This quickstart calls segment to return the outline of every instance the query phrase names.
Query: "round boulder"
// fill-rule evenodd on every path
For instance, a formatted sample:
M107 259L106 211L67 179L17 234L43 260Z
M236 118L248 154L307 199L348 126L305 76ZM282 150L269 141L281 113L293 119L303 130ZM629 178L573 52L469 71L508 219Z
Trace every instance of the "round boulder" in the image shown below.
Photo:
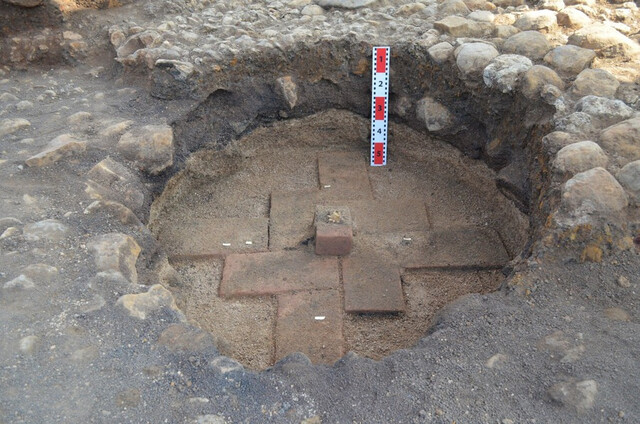
M640 202L640 160L639 160L628 163L616 174L616 177L623 187L629 191L632 195L636 203Z
M463 45L457 52L456 63L462 75L465 79L481 75L485 67L499 54L494 46L484 43L469 43Z
M551 45L544 35L537 31L523 31L508 38L503 45L503 50L507 53L511 53L523 55L535 60L542 59L551 48Z
M590 95L611 98L615 97L616 92L620 84L614 76L607 71L602 69L585 69L577 76L570 91L576 96L580 97Z
M556 171L565 174L574 174L585 171L597 167L606 167L608 160L607 156L599 145L592 141L580 141L580 142L569 144L558 151L553 165Z
M495 57L483 71L483 80L488 87L494 87L504 93L513 91L516 87L522 74L530 69L533 66L531 60L524 56L512 54L506 54Z
M562 190L562 211L572 218L571 222L576 224L588 222L591 215L602 216L623 210L628 204L628 198L622 187L618 182L608 171L601 167L597 167L577 174L565 183Z
M556 48L547 53L544 58L544 61L557 70L566 74L576 75L589 66L596 56L595 52L592 50L579 47L572 45L564 45Z

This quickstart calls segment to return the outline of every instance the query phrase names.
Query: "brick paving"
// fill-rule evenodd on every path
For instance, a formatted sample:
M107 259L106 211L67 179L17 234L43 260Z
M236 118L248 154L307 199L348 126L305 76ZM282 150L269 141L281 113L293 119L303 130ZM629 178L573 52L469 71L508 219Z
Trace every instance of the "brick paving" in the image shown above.
M328 199L373 199L372 193L367 171L366 160L363 154L359 152L331 152L318 154L318 173L321 187Z
M276 361L293 352L301 352L308 356L313 363L331 364L344 354L342 307L340 296L338 290L316 290L278 295L278 309L275 335Z
M191 255L222 254L226 256L220 290L221 297L256 296L276 296L278 305L277 320L274 332L276 360L296 351L303 352L315 363L332 363L344 354L343 313L402 313L406 308L401 278L404 269L421 268L482 270L500 268L510 259L497 234L491 229L474 227L448 228L432 230L428 206L422 198L374 199L365 158L360 152L334 152L318 154L319 187L296 191L272 191L269 218L219 219L196 223L183 237L185 243L175 245L175 254ZM325 228L328 222L321 222L333 209L342 211L350 222ZM314 248L325 254L342 254L342 256L323 256L314 253ZM349 234L335 233L334 228L349 229ZM347 237L350 241L349 249L339 246ZM188 240L198 240L198 247L192 246ZM220 249L224 240L232 245ZM252 245L243 245L246 239L251 239ZM439 222L446 222L446 217L438 216Z
M344 258L342 263L344 294L344 306L346 312L365 313L380 313L401 312L405 310L405 303L401 283L400 268L383 256L376 252L359 252Z
M256 253L252 254L231 254L226 257L220 289L220 295L225 297L232 296L266 296L300 290L337 288L339 284L338 259L334 257L316 255L312 252L304 251L284 251Z
M269 218L191 218L179 227L165 227L158 237L159 241L166 247L168 255L173 258L187 257L222 256L232 253L266 251L268 247L268 232Z
M398 243L396 249L400 265L404 268L454 268L487 269L502 268L509 260L508 255L496 232L492 230L474 227L466 227L428 232L407 234L411 240Z

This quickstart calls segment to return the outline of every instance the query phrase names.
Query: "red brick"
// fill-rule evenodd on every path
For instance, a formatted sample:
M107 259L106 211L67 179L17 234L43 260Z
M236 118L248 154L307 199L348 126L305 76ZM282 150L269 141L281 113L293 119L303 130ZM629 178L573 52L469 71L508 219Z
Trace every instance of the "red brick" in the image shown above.
M343 258L343 278L345 302L345 311L367 313L376 312L381 313L400 312L405 310L405 304L401 284L400 271L398 265L371 251L372 252L354 252L351 256Z
M339 275L337 258L317 256L311 252L301 251L279 251L248 254L231 254L226 257L220 289L220 296L253 296L270 295L300 290L337 288L339 284Z
M358 152L328 152L319 154L318 159L318 168L320 184L322 190L327 199L372 199L373 197L367 171L367 159L365 154Z
M269 220L265 218L190 218L178 226L162 228L157 238L165 248L170 257L224 256L231 253L244 252L266 251L268 242L268 226ZM246 244L248 240L252 244Z
M343 225L327 223L318 223L316 227L315 252L318 255L328 255L337 256L346 255L350 253L352 246L352 240L353 236L351 227L347 225Z
M450 229L424 233L415 233L407 234L413 239L409 242L402 242L400 237L394 247L401 265L406 268L451 268L492 269L501 268L509 261L509 257L500 239L494 230L486 228L469 227L465 228Z
M290 354L296 352L301 352L308 356L314 364L332 364L343 355L344 346L342 326L342 307L339 292L335 290L320 290L278 295L278 307L275 342L276 348L276 361ZM325 317L317 321L316 317Z
M276 249L291 248L299 246L301 242L311 238L314 232L314 217L315 209L320 194L319 190L303 190L305 191L282 192L273 191L271 195L270 217L269 230L269 245L270 249Z
M429 229L429 223L426 206L424 202L416 199L381 199L379 200L367 200L349 201L345 202L350 208L356 233L375 234L379 233L394 232L425 231Z
M315 222L316 231L315 238L315 252L319 255L330 255L337 256L350 254L353 236L351 216L349 208L341 206L316 205Z

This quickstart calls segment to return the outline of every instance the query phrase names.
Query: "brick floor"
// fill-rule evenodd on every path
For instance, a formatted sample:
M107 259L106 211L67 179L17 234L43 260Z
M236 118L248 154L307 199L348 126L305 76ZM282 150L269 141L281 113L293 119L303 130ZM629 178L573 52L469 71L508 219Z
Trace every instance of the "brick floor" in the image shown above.
M199 219L193 218L178 227L165 227L158 236L160 243L166 247L167 252L170 257L218 256L241 252L267 251L269 218L207 218Z
M226 257L220 287L220 295L225 297L234 296L253 296L270 295L300 290L337 288L339 284L338 258L332 257L322 257L306 251L278 251L247 254L231 254Z
M318 171L320 184L321 188L327 199L372 199L373 197L367 171L367 163L365 155L359 152L327 152L318 155Z
M398 265L391 261L386 257L371 251L372 252L358 252L344 258L342 263L345 304L345 312L400 312L405 310L405 304Z
M344 345L342 326L342 306L338 290L321 290L319 291L304 291L295 293L278 295L278 310L275 336L276 360L281 359L291 353L296 352L301 352L308 356L313 363L332 364L343 355ZM316 317L325 317L321 321Z
M429 222L425 203L419 200L412 199L408 200L385 199L383 200L368 200L352 201L346 202L350 208L356 232L360 232L370 234L394 232L425 231L429 229Z
M394 247L396 251L400 265L406 268L461 268L484 269L502 268L509 260L508 255L496 232L490 229L469 227L421 233L411 233L407 235L413 239L409 242L398 241Z
M271 197L269 233L269 246L271 250L296 247L304 240L310 238L314 235L314 222L315 210L320 194L319 190L312 190L279 192L277 191L272 192Z

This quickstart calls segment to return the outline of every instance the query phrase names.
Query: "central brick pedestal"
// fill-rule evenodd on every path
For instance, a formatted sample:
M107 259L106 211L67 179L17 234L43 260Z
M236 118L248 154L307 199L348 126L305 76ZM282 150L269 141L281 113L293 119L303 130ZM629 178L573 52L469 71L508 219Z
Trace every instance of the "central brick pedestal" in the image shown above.
M315 237L315 253L318 255L325 255L340 256L347 255L351 252L353 233L350 212L348 207L316 206L315 223L316 232Z

